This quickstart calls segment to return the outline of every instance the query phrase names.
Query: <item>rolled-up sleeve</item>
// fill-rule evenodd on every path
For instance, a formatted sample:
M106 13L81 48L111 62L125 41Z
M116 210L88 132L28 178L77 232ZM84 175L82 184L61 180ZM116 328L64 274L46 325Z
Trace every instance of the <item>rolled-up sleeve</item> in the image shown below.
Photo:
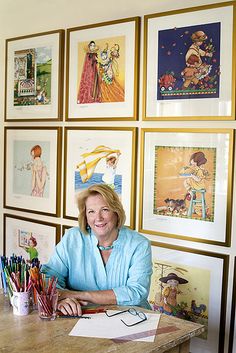
M123 286L113 288L114 293L115 293L118 305L132 305L147 306L147 298L149 294L150 284L152 272L152 265L151 246L150 241L146 239L142 243L137 246L132 256L129 270L127 284Z

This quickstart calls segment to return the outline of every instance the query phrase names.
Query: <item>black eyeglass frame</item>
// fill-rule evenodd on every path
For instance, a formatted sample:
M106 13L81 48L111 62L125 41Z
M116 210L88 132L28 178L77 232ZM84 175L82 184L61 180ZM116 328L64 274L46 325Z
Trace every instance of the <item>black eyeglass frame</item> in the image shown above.
M131 327L136 325L147 320L147 317L145 313L141 311L138 311L134 308L130 308L126 310L125 310L109 315L108 314L106 309L105 313L107 316L108 317L112 317L123 313L128 312L132 315L135 316L137 316L142 319L141 320L135 323L131 324L126 324L124 320L120 319L127 327Z

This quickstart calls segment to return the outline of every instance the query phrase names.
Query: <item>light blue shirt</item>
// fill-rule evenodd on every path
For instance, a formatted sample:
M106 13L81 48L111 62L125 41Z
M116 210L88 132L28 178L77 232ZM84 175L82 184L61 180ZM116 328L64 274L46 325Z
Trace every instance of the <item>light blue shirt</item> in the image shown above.
M117 240L113 242L114 247L105 266L97 246L98 242L97 238L92 232L88 235L84 235L78 226L67 231L60 242L56 247L53 255L47 264L42 266L41 271L49 276L54 276L58 277L58 285L62 288L67 288L73 290L86 291L107 290L111 289L114 291L118 305L135 305L150 308L147 299L150 287L150 279L152 272L151 247L149 240L140 234L125 227L120 229Z

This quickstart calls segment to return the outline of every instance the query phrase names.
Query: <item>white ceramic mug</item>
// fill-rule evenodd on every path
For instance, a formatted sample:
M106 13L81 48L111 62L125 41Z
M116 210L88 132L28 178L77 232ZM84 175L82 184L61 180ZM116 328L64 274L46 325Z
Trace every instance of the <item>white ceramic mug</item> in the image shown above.
M11 301L13 308L13 314L16 315L21 316L30 314L29 313L30 294L30 292L13 292L13 297L12 295Z

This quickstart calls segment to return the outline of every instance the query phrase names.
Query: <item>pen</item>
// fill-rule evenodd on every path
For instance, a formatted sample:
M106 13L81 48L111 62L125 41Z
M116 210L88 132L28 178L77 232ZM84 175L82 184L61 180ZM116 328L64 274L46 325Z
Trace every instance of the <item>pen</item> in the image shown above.
M91 317L89 316L73 315L75 316L65 315L57 315L57 318L80 318L87 319L91 319Z

